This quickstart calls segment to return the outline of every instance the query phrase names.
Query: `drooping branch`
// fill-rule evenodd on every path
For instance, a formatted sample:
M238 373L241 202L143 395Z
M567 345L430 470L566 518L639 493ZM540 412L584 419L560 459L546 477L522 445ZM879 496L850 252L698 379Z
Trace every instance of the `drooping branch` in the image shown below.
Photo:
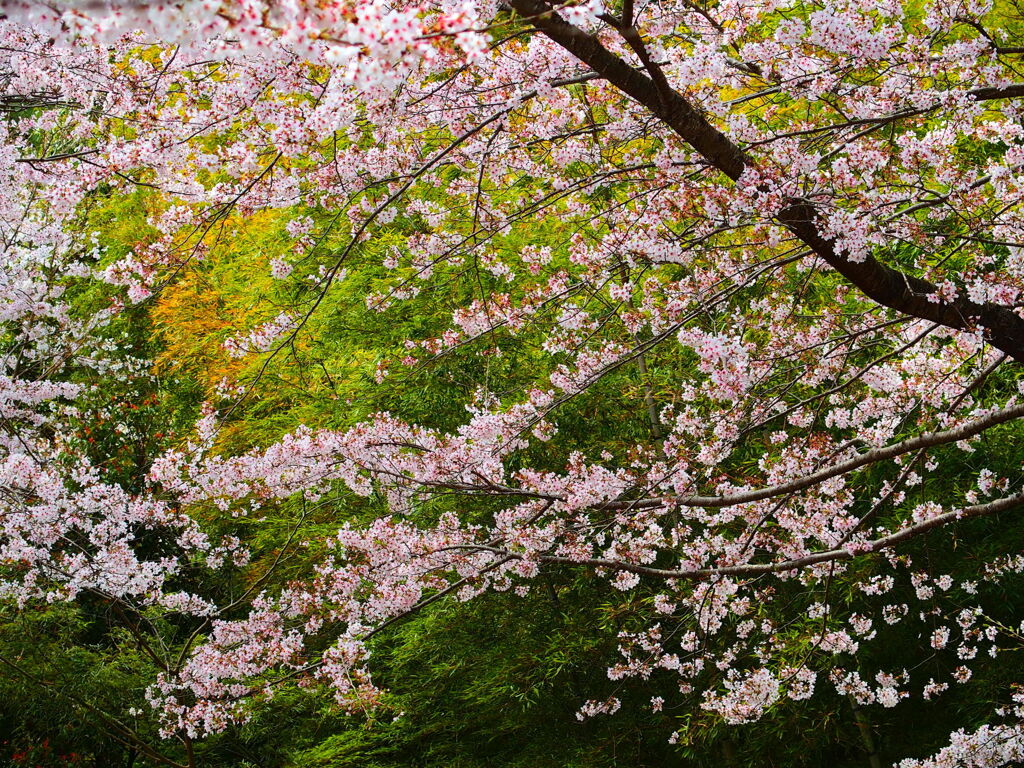
M1012 496L947 512L897 530L887 535L859 544L810 553L800 557L776 562L718 566L705 568L681 569L660 568L605 558L575 558L543 554L533 555L511 552L501 548L484 545L463 545L459 548L492 553L499 556L517 559L534 559L540 562L590 566L666 579L700 580L718 576L752 576L793 571L828 562L850 560L862 555L880 552L917 537L931 530L965 519L988 516L1024 505L1024 492Z
M895 459L904 455L970 439L992 428L1024 417L1024 404L1018 404L994 411L951 428L923 433L908 439L871 449L826 466L821 469L775 485L720 495L665 496L609 501L596 505L595 509L610 510L642 510L672 505L685 507L724 508L786 496L818 485L828 480L874 464ZM442 489L469 495L504 496L553 502L566 502L566 496L505 485L478 476L478 482L472 483L448 479L420 480L422 486ZM423 452L427 450L424 446L397 442L370 444L374 447L401 447ZM379 466L372 469L378 476L393 475L395 480L404 481L407 477L398 470L391 471Z
M969 439L993 427L1024 417L1024 405L1014 405L988 414L950 429L924 433L909 439L869 450L845 460L783 483L751 490L714 496L691 495L612 501L599 505L600 509L636 510L664 506L668 504L689 507L722 508L761 501L798 492L869 465L896 458L905 454Z

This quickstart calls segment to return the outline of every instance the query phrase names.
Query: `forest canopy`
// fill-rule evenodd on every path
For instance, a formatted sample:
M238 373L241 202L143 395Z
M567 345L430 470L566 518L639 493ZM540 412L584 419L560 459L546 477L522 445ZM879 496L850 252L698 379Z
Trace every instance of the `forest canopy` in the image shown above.
M568 0L317 0L188 0L161 4L0 0L0 742L0 759L12 765L351 768L898 765L902 768L992 768L1024 762L1024 471L1024 174L1024 9L1013 0Z

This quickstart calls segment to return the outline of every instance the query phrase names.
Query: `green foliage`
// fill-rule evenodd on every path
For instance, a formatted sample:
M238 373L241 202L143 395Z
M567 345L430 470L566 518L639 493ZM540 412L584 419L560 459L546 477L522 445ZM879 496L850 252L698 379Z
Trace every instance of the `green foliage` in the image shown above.
M252 708L253 719L197 745L198 764L206 768L637 768L644 766L859 766L868 763L862 730L867 729L884 757L927 753L957 724L983 721L999 691L1020 680L1017 664L981 666L979 683L957 698L857 716L848 700L826 692L807 702L782 701L758 724L727 728L690 697L673 695L674 682L667 672L648 683L609 680L619 633L637 629L649 618L654 593L645 585L623 594L574 570L549 568L525 596L498 593L467 603L437 603L401 622L374 640L373 666L387 694L382 710L344 717L327 692L289 680ZM168 270L167 282L154 298L121 314L105 333L141 363L123 385L84 369L74 374L93 388L71 419L80 448L115 482L139 490L155 455L186 440L203 401L221 403L217 390L224 377L243 383L248 395L228 413L216 450L231 453L267 445L299 426L345 428L380 410L445 431L460 425L478 387L508 398L542 381L539 334L496 332L481 342L501 351L484 357L456 347L439 363L402 366L403 339L432 339L449 327L453 310L508 288L477 264L453 264L421 294L384 313L366 312L366 299L416 275L407 261L390 270L381 264L407 233L426 229L419 216L400 216L351 249L347 224L328 211L295 209L221 220L196 246L198 256ZM209 628L175 621L155 610L128 617L94 600L0 615L0 727L6 740L0 759L44 765L150 766L154 760L120 741L112 721L128 722L146 743L180 761L183 745L160 739L144 693L158 671L158 658L174 658ZM211 531L238 536L253 552L252 564L211 575L200 564L180 575L175 587L226 602L255 585L271 590L304 574L323 552L322 541L344 522L364 523L383 512L382 500L333 491L315 502L298 498L263 504L260 516L232 518L213 506L188 510ZM540 469L561 470L570 451L610 450L622 464L653 433L644 402L649 392L661 405L672 404L677 381L693 364L693 354L677 346L651 350L645 375L637 364L624 366L560 407L556 426L569 439L532 448L520 460ZM978 571L978 563L1024 539L1018 520L972 520L943 542L925 538L904 554L958 580ZM83 215L83 231L96 232L103 264L122 257L155 236L145 221L161 209L155 198L140 190L130 195L97 194ZM955 652L932 653L924 639L873 614L880 638L856 658L865 679L907 658L923 658L943 680L956 665ZM270 354L234 360L222 346L229 335L272 319L284 304L310 313L295 336ZM794 580L777 642L798 666L817 625L807 609L825 596ZM493 247L513 253L532 241L551 243L556 264L580 225L554 207L548 219L511 229ZM284 226L296 215L311 215L327 233L283 281L270 276L270 260L288 253ZM986 450L985 441L1018 442L1019 426L989 431L974 454L944 448L945 467L961 462L968 478L982 465L1010 475L1020 460L1010 450ZM840 300L854 307L834 278L793 270L786 277L809 308ZM755 433L724 469L737 480L757 471L770 439ZM870 603L837 568L828 597L852 611L870 611ZM1012 627L1024 608L1023 592L1000 586L1001 613L985 620ZM493 195L511 207L527 205L543 184L524 178ZM84 283L72 288L76 310L87 316L110 300L98 287ZM584 700L621 698L621 713L579 721L576 714ZM411 514L421 524L457 507L453 498L426 502ZM924 479L907 502L937 487L962 491L956 473ZM896 471L890 466L866 474L864 499L870 499ZM144 621L161 648L141 647L130 628ZM327 286L319 276L343 258L346 271ZM482 502L460 514L487 517L494 509ZM666 695L664 711L652 712L651 693ZM865 559L849 575L871 575L873 564ZM816 390L797 382L793 395L812 398ZM886 254L912 269L912 252ZM415 194L444 205L436 191L416 189ZM686 620L665 619L664 631L677 632ZM998 378L985 385L1003 391L1016 385ZM306 549L288 546L295 535L313 543ZM167 543L154 536L144 544L157 551ZM780 620L754 605L752 617ZM383 387L377 381L379 367L390 370ZM891 602L911 602L897 589Z

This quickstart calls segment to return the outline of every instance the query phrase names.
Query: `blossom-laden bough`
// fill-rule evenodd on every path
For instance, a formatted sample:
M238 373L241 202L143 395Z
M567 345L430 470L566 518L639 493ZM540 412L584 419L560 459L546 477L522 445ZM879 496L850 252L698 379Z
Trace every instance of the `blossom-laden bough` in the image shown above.
M1024 240L1021 21L1008 3L780 2L545 3L207 2L154 4L5 2L0 70L10 143L1 151L4 247L3 534L4 595L22 603L94 591L140 615L153 605L194 617L195 630L149 691L169 734L190 740L224 728L285 679L326 680L352 709L375 703L367 641L403 617L447 595L466 600L494 589L526 592L537 575L553 565L592 571L623 592L645 584L656 592L647 629L622 634L612 679L674 675L679 691L732 723L752 722L785 696L800 701L826 682L862 705L894 706L912 694L931 698L970 678L971 664L1016 632L987 620L981 597L956 612L934 607L944 593L970 603L982 582L997 582L1024 569L1015 541L965 579L931 571L904 550L925 536L953 536L974 518L1000 525L1019 511L1024 491L1010 451L1023 411L1015 366L1024 360ZM116 313L158 295L207 256L212 236L232 217L299 208L269 269L288 297L222 341L225 353L254 365L221 387L225 419L255 392L263 374L310 332L327 297L370 257L386 274L363 298L368 312L387 313L452 297L448 327L415 335L377 373L377 383L466 353L495 358L523 339L535 346L528 383L516 391L479 391L463 425L451 431L381 413L346 429L298 429L268 447L228 455L215 450L219 417L211 406L192 440L155 459L143 490L117 488L74 453L63 425L80 394L65 372L86 367L121 376L116 347L90 343ZM245 516L280 498L324 499L340 491L382 496L388 512L368 526L344 525L308 577L271 589L270 570L228 606L172 589L174 573L199 558L214 568L246 559L239 542L212 539L189 510L211 507ZM587 453L559 428L559 414L628 370L639 370L646 436ZM150 243L110 262L74 230L75 215L98 190L147 189L165 201ZM880 629L922 615L935 652L955 645L960 662L947 680L919 680L905 670L880 671L872 683L846 662ZM924 765L1004 765L1021 759L1020 712L1007 710L1004 722L961 733ZM62 292L90 279L123 289L110 307L83 320L67 310ZM838 577L879 601L879 618L844 614L829 592ZM797 593L810 620L794 641L778 596ZM898 579L911 582L921 608L883 603ZM141 554L144 529L172 534L164 557ZM582 717L617 711L615 698L582 704ZM535 461L538 444L565 458L561 468ZM432 519L422 508L452 502Z

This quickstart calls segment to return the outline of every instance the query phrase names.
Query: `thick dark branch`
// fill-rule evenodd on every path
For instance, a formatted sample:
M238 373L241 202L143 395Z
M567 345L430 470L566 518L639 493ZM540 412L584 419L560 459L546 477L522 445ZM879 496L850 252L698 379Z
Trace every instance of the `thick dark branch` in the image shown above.
M990 343L1016 360L1024 361L1024 320L1009 308L988 303L980 305L962 297L950 303L930 301L928 297L937 293L937 288L929 282L886 266L870 255L860 261L853 261L837 251L833 241L821 234L817 209L807 200L792 199L777 213L777 220L811 248L821 258L874 301L897 311L959 330L981 328ZM541 0L511 0L510 5L548 37L588 65L603 78L648 109L705 158L708 163L735 182L753 162L739 147L713 125L674 89L661 88L650 78L607 50L597 38L568 23ZM1011 86L1004 89L979 89L971 95L979 100L1017 97L1019 87Z
M1012 309L990 303L979 305L962 296L949 303L936 300L937 287L925 280L886 266L869 254L861 261L854 261L836 252L833 243L822 235L817 225L817 214L813 206L805 201L795 201L778 213L778 220L810 247L832 267L874 301L895 310L951 328L965 330L980 327L991 344L1014 359L1024 362L1024 321Z
M712 164L734 180L738 178L747 164L742 151L706 121L702 115L673 90L663 107L659 102L657 87L651 79L607 50L597 38L568 23L541 0L513 0L509 3L520 15L529 19L539 30L593 69L602 77L650 110L664 121Z

